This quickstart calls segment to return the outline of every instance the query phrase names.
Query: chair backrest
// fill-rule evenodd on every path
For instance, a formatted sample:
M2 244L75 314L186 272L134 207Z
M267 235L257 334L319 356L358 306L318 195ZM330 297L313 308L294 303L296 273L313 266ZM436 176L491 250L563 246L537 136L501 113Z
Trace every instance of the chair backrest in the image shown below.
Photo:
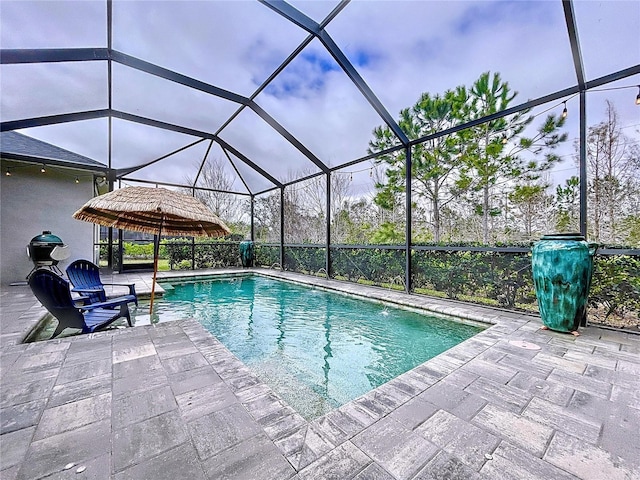
M29 286L36 297L49 312L61 322L70 327L77 328L83 328L84 324L84 317L80 311L74 304L69 288L69 282L50 270L44 269L38 269L28 279Z
M67 267L66 272L69 279L75 288L85 288L98 290L97 292L87 293L83 293L84 296L88 296L90 303L102 302L106 301L106 294L104 290L104 286L100 278L99 269L97 265L87 260L80 259L73 262Z

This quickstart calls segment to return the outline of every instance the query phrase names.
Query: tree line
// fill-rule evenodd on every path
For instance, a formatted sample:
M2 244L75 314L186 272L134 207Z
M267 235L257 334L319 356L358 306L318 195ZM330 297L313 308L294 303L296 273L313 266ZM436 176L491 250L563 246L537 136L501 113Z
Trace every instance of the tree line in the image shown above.
M545 233L579 231L579 179L573 176L553 190L549 171L560 162L558 147L568 139L564 115L549 114L541 120L526 110L447 135L438 135L443 131L509 108L518 94L498 74L485 72L470 87L460 86L440 94L423 93L415 104L400 111L398 123L410 140L428 138L411 149L412 243L509 244L535 240ZM403 148L388 154L383 152L399 143L388 126L379 126L373 130L367 153L379 154L370 166L369 189L355 186L350 172L332 172L330 211L332 244L401 244L405 242L406 202L406 153ZM624 133L614 106L607 100L603 120L587 129L587 150L588 234L591 241L612 245L637 246L640 242L640 146ZM285 187L283 199L285 243L326 243L326 176L322 175ZM232 226L235 233L248 235L248 200L229 193L196 191L196 195ZM280 242L280 190L255 198L256 239L265 242ZM203 183L211 189L229 190L234 181L225 172L221 159L207 162L202 172ZM572 157L577 166L580 145L574 141ZM290 175L292 179L312 173L307 171Z

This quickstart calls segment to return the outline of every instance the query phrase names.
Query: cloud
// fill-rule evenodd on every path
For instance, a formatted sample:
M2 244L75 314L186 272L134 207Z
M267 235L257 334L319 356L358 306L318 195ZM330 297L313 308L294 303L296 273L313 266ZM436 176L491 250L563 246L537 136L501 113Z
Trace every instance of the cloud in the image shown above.
M331 72L337 72L341 71L339 65L329 56L327 52L311 48L307 48L298 56L297 60L293 62L265 88L265 93L274 97L283 99L289 97L299 97L310 100L314 97L327 86L326 82Z
M460 85L470 85L484 71L499 72L525 100L558 90L574 83L570 48L566 36L561 4L545 2L526 3L460 2L375 2L375 8L368 8L366 3L356 2L330 25L329 30L340 45L344 45L349 57L363 45L375 50L381 60L361 70L362 75L394 116L402 109L415 103L422 92L440 93ZM366 29L353 28L356 23L368 25Z
M106 62L66 62L64 63L2 65L1 74L0 116L3 121L107 108L108 104L107 83L108 79Z
M1 0L0 7L2 28L0 30L0 43L3 49L28 48L66 48L89 47L107 47L107 39L106 2L96 1L59 1Z
M151 1L134 2L114 2L114 48L129 54L242 95L250 95L307 35L288 21L256 2L236 2L214 1L184 2Z
M515 104L574 85L576 81L561 2L461 2L399 1L352 1L326 28L394 119L401 109L414 104L422 92L439 93L459 85L470 85L483 71L499 72L519 94ZM113 6L113 48L249 98L309 34L258 2L210 1L114 1ZM384 123L319 41L315 40L254 100L326 164L336 166L365 155L373 128ZM106 61L80 64L2 65L1 120L103 108L108 105ZM2 0L1 33L2 48L106 47L106 2L43 2ZM214 134L240 105L114 63L113 74L113 108ZM640 3L618 2L574 2L587 75L591 78L640 63ZM252 111L246 109L221 132L220 136L279 179L287 179L292 172L317 168ZM144 163L196 140L191 136L114 119L113 166L120 167ZM106 120L28 129L25 133L102 161L108 157ZM630 99L638 92L622 90L588 95L589 123L600 121L605 96L615 98L623 125L637 121L637 108ZM137 176L175 183L191 171L180 155L138 172ZM291 4L319 23L338 3L295 1ZM268 188L272 184L239 164L251 188ZM571 115L568 122L571 137L577 134L578 103L576 98L569 102ZM203 155L196 150L184 152L184 158ZM640 83L637 76L620 85Z

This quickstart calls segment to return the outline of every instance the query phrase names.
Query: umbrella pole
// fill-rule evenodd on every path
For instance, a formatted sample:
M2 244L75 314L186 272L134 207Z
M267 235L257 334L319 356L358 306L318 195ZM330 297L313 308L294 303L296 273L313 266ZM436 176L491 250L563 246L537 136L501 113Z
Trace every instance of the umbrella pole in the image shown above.
M157 274L158 267L159 247L164 216L163 215L160 225L157 237L154 242L154 269L153 276L151 293L150 302L150 308L149 312L150 316L152 315L154 299Z

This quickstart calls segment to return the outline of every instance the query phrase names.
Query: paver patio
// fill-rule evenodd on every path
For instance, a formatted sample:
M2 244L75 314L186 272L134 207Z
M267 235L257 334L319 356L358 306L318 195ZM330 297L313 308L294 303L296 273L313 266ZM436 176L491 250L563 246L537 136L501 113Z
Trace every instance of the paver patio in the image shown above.
M478 335L355 400L309 423L275 394L194 319L190 319L28 344L18 343L44 312L26 286L13 286L2 289L0 330L0 478L5 479L71 478L112 479L410 479L640 479L640 336L590 327L582 330L579 337L541 330L538 317L289 273L259 271L388 301L398 302L494 324ZM121 281L135 280L138 292L147 293L151 276L144 274L118 276ZM525 350L523 342L535 344L540 350Z

